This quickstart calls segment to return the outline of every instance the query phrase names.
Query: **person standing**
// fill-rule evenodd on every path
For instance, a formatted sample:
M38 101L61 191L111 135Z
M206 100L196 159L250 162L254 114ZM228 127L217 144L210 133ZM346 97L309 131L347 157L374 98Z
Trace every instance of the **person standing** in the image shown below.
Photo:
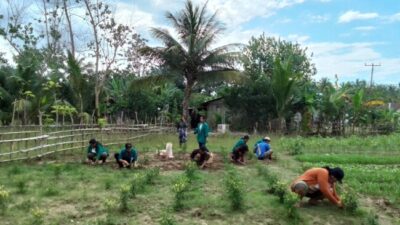
M183 144L186 143L187 139L187 124L185 119L183 115L177 125L177 129L179 137L179 145L181 148Z
M205 118L204 116L200 116L200 121L194 133L197 134L197 139L199 146L200 150L203 147L205 147L207 150L206 145L209 129L209 127L208 125L206 121L205 123Z

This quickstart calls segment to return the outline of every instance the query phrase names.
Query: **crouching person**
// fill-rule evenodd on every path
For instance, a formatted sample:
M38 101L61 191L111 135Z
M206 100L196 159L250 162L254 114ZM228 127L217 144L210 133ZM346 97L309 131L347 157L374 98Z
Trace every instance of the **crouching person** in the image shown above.
M100 163L105 163L108 156L109 156L108 149L106 148L100 143L94 139L92 139L89 141L89 145L87 149L87 155L88 163L95 164L97 159L98 161Z
M270 143L270 138L268 137L264 137L261 142L257 142L256 147L256 149L255 154L258 159L261 160L267 159L272 160L272 155L273 151L271 150Z
M309 203L314 205L318 203L322 199L326 198L332 203L341 208L344 206L336 192L336 182L341 182L344 176L344 173L342 169L338 167L335 168L323 167L321 168L313 168L308 170L294 181L291 186L291 190L299 195L301 198L306 197L310 198Z
M208 161L209 162L210 162L212 158L212 154L210 153L206 147L206 146L203 145L198 149L193 150L190 156L192 161L196 162L196 163L200 168L204 168Z
M138 158L137 151L135 148L132 148L132 144L130 143L126 143L125 146L126 147L119 152L114 154L116 161L119 166L119 168L131 168L131 167L136 165L137 159Z
M249 135L245 135L235 144L230 155L233 162L243 165L245 165L244 157L248 150L249 152L247 143L249 139Z

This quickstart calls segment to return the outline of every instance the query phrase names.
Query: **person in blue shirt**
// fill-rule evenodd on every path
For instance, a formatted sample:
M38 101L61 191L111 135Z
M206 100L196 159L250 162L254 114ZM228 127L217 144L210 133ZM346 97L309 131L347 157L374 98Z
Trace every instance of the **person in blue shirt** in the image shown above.
M135 164L138 158L137 151L135 148L132 148L132 144L130 143L126 143L125 146L126 147L119 152L120 153L115 153L115 159L119 166L119 168L131 168L132 165L136 165Z
M272 160L272 153L273 153L270 146L270 138L268 137L264 137L261 142L257 142L256 145L255 153L256 157L260 160L268 159Z
M250 137L247 135L245 135L236 143L231 152L231 158L233 162L243 165L245 164L244 160L244 156L248 150L248 146L247 143Z

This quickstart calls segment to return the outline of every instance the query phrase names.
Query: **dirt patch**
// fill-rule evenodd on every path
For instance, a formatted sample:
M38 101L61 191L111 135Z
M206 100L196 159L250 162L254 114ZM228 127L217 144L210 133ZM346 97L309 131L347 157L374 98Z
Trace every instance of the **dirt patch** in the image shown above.
M190 154L186 153L179 153L174 155L176 156L172 159L161 159L158 155L150 153L145 153L147 154L142 155L140 160L139 158L139 166L143 168L152 168L157 167L161 169L166 171L175 170L183 170L185 166L189 161L190 163ZM219 155L214 153L213 161L211 164L207 164L205 168L203 169L208 170L218 170L223 168L224 164L222 156Z

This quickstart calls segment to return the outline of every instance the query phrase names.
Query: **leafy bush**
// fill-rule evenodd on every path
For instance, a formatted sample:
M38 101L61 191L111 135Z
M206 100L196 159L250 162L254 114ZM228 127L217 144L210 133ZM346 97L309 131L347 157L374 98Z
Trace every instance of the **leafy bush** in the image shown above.
M242 180L239 177L235 170L231 170L228 172L228 176L227 176L225 181L225 185L227 196L231 204L231 208L234 210L239 210L243 208L244 204L244 184Z
M97 123L100 128L104 128L107 124L107 120L104 118L99 118L97 122Z
M154 184L154 180L158 177L160 173L160 169L157 167L155 168L153 168L146 171L145 176L145 183L148 184Z
M297 138L293 141L295 142L290 143L288 147L289 147L289 154L292 155L298 155L302 154L304 149L305 145L304 141L300 138Z
M16 182L18 183L16 183L17 189L17 193L20 194L24 194L28 191L27 190L26 180L22 179Z
M120 188L120 203L119 207L121 211L125 212L129 210L128 199L129 201L130 193L130 187L127 185L122 185Z
M133 179L131 182L130 191L131 197L135 197L136 195L144 190L146 182L146 178L144 174L143 174L135 173Z
M9 200L10 193L6 190L5 189L3 186L0 186L0 210L1 208L0 212L4 212L6 210Z
M32 216L32 220L30 224L35 225L40 225L44 224L44 220L45 212L44 210L37 207L33 209L32 208L31 214Z
M192 182L195 178L196 180L196 172L198 169L197 165L193 162L188 162L185 166L185 174L188 179L189 182Z
M104 201L104 205L107 210L107 212L113 211L117 206L118 204L116 200L112 199L105 199Z
M168 214L169 213L164 213L161 218L160 223L160 225L175 225L177 224L175 220L172 215Z
M276 184L272 186L272 188L271 192L275 195L279 197L279 201L280 203L284 203L285 196L287 193L287 184L283 183L279 181L275 183Z
M296 205L299 201L300 200L298 195L293 193L294 192L287 192L284 197L284 206L286 209L287 214L288 218L289 218L296 221L299 220L300 216L298 211L296 207Z
M178 211L182 209L184 205L183 206L183 202L186 198L186 194L189 189L189 179L185 176L183 176L179 178L173 186L172 189L173 193L175 193L175 199L174 206L173 206L175 211Z
M346 190L343 194L342 203L344 204L344 208L345 212L351 214L355 214L358 208L358 204L359 205L357 196L354 191L350 190Z

